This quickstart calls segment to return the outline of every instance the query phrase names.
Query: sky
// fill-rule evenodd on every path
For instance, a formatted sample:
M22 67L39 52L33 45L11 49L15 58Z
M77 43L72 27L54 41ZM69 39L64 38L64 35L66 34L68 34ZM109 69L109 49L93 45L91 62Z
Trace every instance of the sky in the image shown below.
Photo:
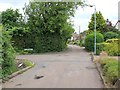
M118 19L118 3L120 0L103 0L105 1L101 0L85 0L86 2L86 4L93 5L97 6L96 7L97 12L98 11L102 11L101 12L105 20L108 19L114 24L112 25L116 24L116 23ZM74 25L73 27L77 33L79 33L79 29L80 31L81 32L82 32L86 30L88 30L88 25L90 21L91 16L94 12L94 7L85 7L83 8L79 7L75 12L75 17L72 18L73 23ZM29 0L0 0L0 12L3 11L4 11L9 8L18 9L19 9L20 13L23 13L22 7L23 8L26 2L27 5L29 2ZM80 26L80 30L79 27L79 25Z

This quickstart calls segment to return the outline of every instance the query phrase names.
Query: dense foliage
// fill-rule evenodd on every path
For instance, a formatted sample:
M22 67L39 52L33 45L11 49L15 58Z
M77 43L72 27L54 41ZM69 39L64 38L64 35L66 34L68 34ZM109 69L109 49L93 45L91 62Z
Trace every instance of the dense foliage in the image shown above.
M7 27L8 25L11 29L13 26L20 26L20 23L18 23L22 20L22 16L19 12L17 8L16 10L11 9L7 9L7 10L2 12L1 14L2 18L2 24Z
M103 51L105 51L105 47L110 44L108 43L103 42L101 43L97 43L96 46L96 54L98 55Z
M14 64L15 56L15 52L11 44L11 40L10 42L11 36L9 34L8 30L7 32L6 29L4 27L0 26L0 28L2 31L2 76L3 78L8 76L10 74L14 72L16 68L15 67L15 62Z
M120 56L120 52L119 45L118 43L110 43L110 44L105 46L104 49L110 56Z
M114 56L120 56L120 51L119 46L120 40L118 39L108 39L106 42L102 43L97 43L97 54L99 55L101 51L105 51L109 54L107 55Z
M72 27L72 24L67 20L70 20L70 16L74 16L74 11L78 4L79 5L82 3L78 3L76 4L72 2L33 2L31 3L30 1L29 5L24 8L25 12L26 12L27 18L28 23L27 23L30 30L29 29L28 37L30 36L29 40L28 38L29 43L27 44L29 44L27 48L33 48L35 52L43 52L56 51L60 51L67 47L66 46L67 41L71 36L74 30Z
M105 40L114 38L118 38L119 34L118 34L114 32L110 31L111 32L106 32L104 36L104 38Z
M101 60L100 59L101 68L102 66L103 75L104 75L107 82L107 83L111 83L109 84L114 85L119 78L120 78L119 73L120 75L120 69L118 69L120 64L120 61L119 63L116 59L110 58L105 58Z
M25 46L26 35L28 31L28 28L25 27L25 23L23 17L22 18L22 14L19 13L18 9L15 10L11 9L7 9L7 10L2 12L1 14L2 18L2 25L7 28L5 29L10 32L8 33L12 36L11 41L12 39L13 43L14 49L15 47L19 49L23 49Z
M90 34L85 37L85 43L84 41L85 45L85 49L89 51L94 51L94 33ZM96 43L99 43L104 41L104 38L102 34L100 33L96 33Z

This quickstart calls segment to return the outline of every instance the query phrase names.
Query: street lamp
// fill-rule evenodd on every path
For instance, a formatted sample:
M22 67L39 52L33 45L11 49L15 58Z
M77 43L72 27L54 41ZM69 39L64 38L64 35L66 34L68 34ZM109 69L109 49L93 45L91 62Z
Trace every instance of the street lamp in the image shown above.
M87 5L85 6L94 7L94 54L96 54L96 6L94 5Z

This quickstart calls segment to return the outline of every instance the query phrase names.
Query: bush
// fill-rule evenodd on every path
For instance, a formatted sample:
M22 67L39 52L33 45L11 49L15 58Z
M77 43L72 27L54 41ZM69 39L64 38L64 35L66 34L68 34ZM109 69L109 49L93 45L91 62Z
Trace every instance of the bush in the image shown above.
M102 42L104 43L97 43L96 46L96 54L98 55L102 52L100 51L105 51L106 44L107 46L109 43Z
M96 54L97 52L97 55L99 55L101 51L105 51L109 54L107 55L114 56L119 56L120 55L120 51L119 46L120 40L118 39L107 39L109 40L105 40L107 41L103 43L97 43L96 52L97 50Z
M100 61L101 67L103 68L107 63L112 62L116 59L109 58L105 58L101 60Z
M107 45L104 47L104 50L109 54L107 55L114 56L120 56L120 51L118 43L111 43Z
M6 77L15 71L16 71L15 64L15 60L14 62L15 58L15 52L11 44L11 40L10 42L11 38L8 31L7 32L4 28L4 31L2 27L2 53L3 51L2 56L2 60L3 58L2 65L2 78L5 78Z
M104 36L104 38L105 40L114 38L118 38L119 35L117 33L113 32L106 32Z
M94 51L94 33L90 34L85 37L85 46L86 50L90 51ZM96 33L96 43L100 43L104 41L104 38L102 34L100 33Z
M120 69L119 71L118 66L120 65L120 61L119 63L116 59L110 58L105 58L102 60L100 60L100 63L103 71L103 75L104 75L107 82L108 83L112 83L110 84L114 85L116 81L120 78L119 73L120 75Z
M109 43L115 43L119 44L120 40L120 39L114 38L113 39L109 39L104 42Z

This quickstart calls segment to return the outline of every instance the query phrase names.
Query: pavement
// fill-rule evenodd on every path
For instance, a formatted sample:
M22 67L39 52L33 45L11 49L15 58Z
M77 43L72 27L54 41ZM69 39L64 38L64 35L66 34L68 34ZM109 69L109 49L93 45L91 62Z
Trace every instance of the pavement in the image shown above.
M68 45L68 49L66 51L53 53L49 53L32 55L20 55L15 58L20 59L26 59L30 60L35 63L35 66L27 71L11 79L7 82L2 85L3 88L103 88L103 84L101 80L100 76L95 65L92 61L91 58L90 53L86 52L83 47L81 47L73 45ZM40 78L35 78L38 77Z

